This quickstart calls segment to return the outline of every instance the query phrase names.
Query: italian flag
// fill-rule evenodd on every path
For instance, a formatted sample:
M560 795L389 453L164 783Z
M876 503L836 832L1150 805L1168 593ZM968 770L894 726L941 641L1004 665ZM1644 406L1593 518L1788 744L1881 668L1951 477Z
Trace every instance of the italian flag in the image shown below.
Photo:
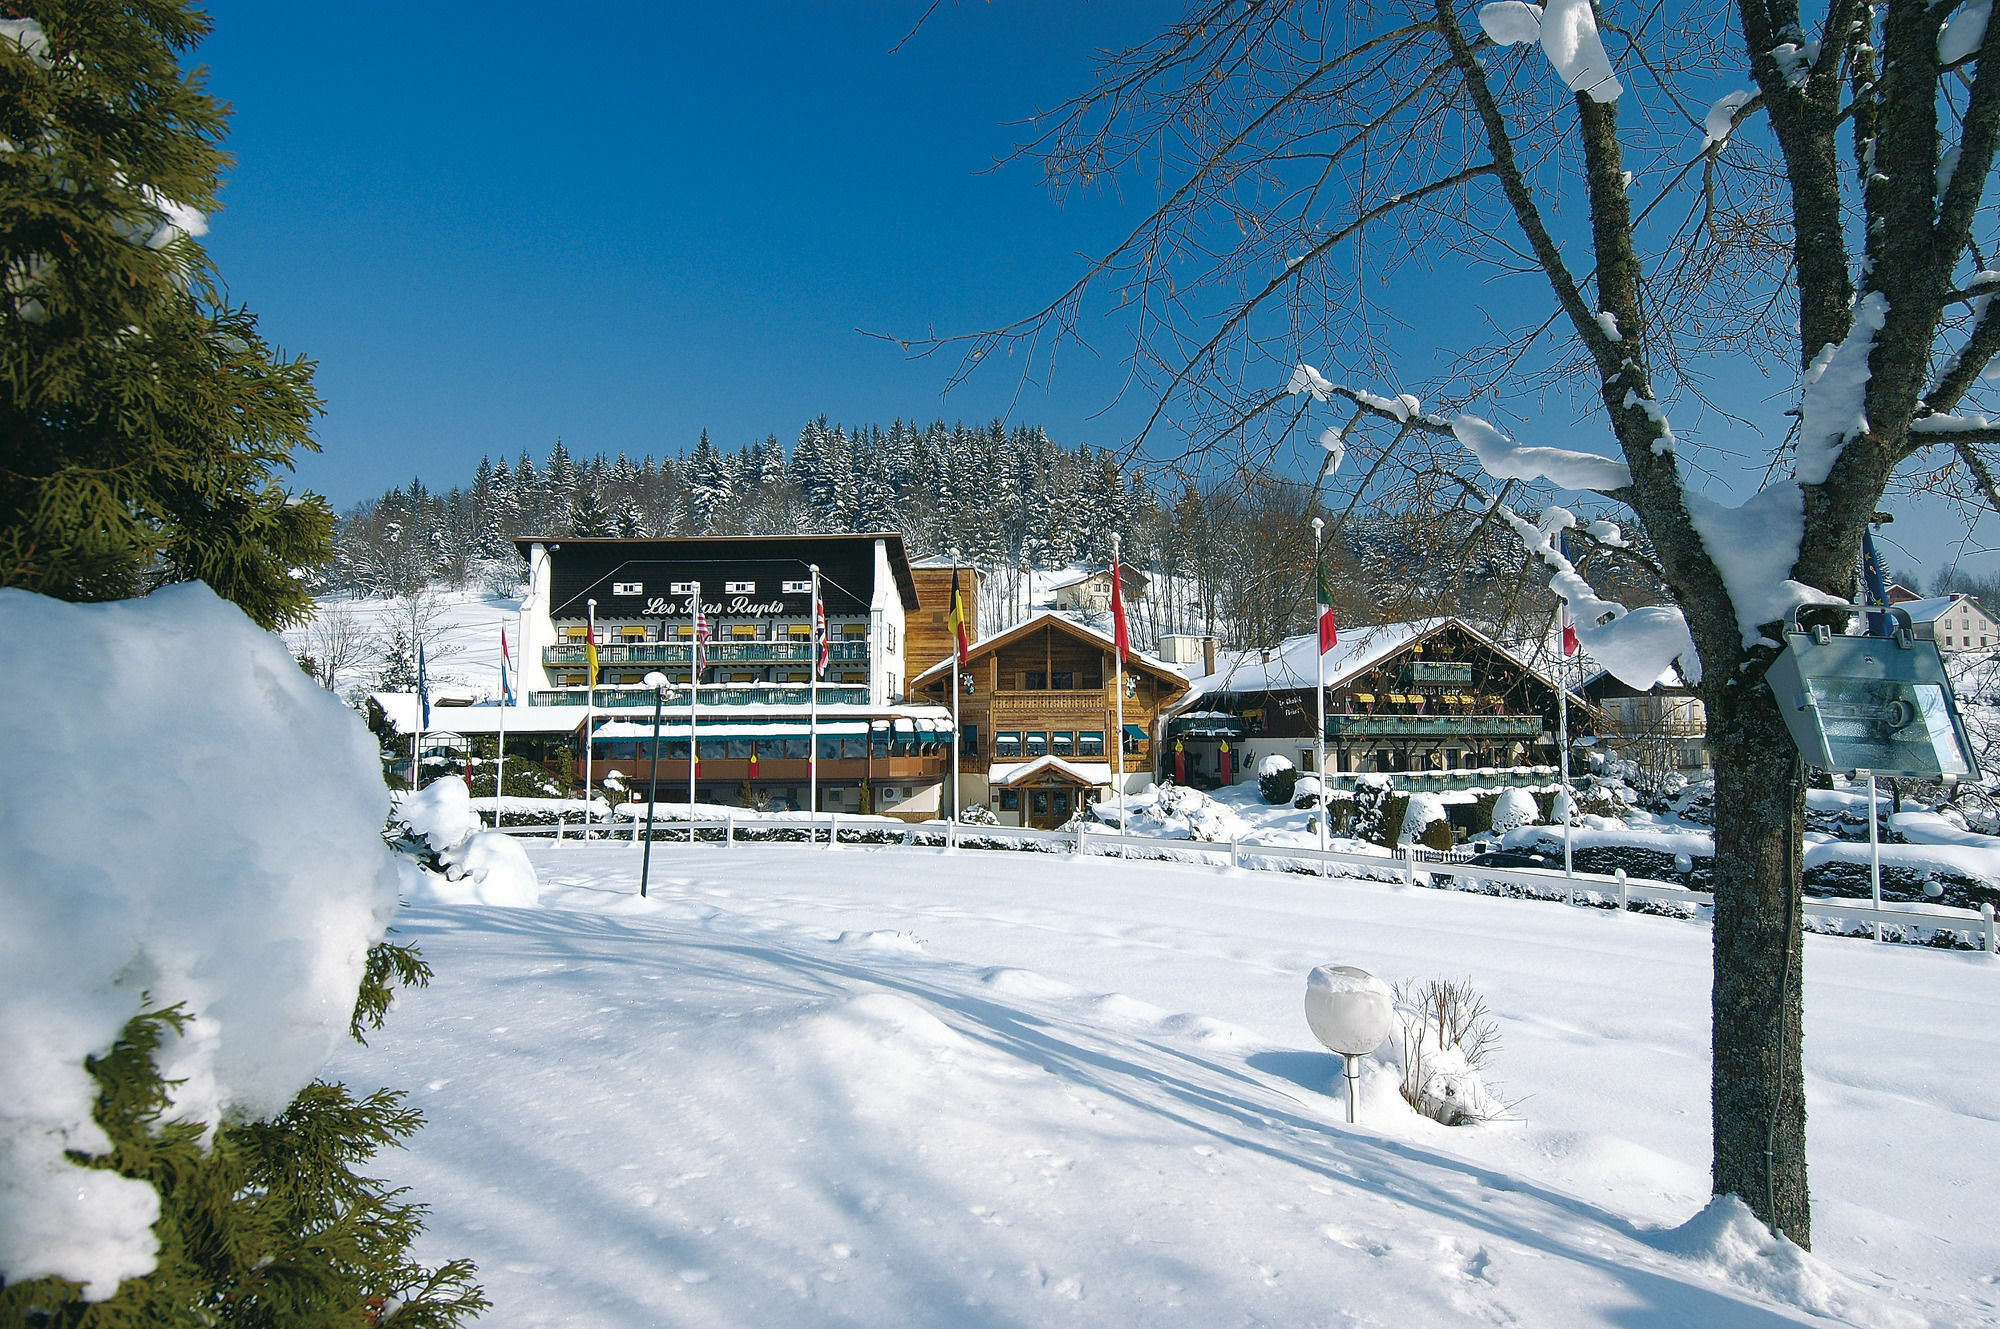
M1322 655L1338 643L1332 592L1323 560L1317 561L1318 649Z

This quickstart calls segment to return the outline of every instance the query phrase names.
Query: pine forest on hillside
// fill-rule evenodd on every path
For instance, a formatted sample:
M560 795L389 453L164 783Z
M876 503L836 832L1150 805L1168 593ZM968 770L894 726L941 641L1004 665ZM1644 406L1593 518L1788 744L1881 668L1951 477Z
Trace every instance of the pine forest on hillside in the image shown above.
M1458 613L1510 638L1536 638L1549 623L1554 601L1525 571L1518 539L1478 528L1476 515L1357 509L1350 518L1321 506L1309 486L1264 472L1209 486L1125 470L1117 454L1088 446L1066 449L1035 426L904 423L847 428L822 418L806 423L789 455L775 435L734 452L718 449L704 432L692 452L675 457L573 457L559 439L539 466L525 451L513 464L483 458L469 485L439 492L416 480L353 508L339 523L336 560L321 573L321 590L404 597L433 582L506 591L518 584L523 566L511 542L521 535L627 537L743 533L895 531L914 558L958 556L984 570L981 632L1003 629L1023 615L1028 579L1107 561L1113 532L1122 538L1125 561L1151 575L1151 593L1129 607L1142 641L1167 632L1215 633L1228 645L1264 645L1307 628L1313 616L1311 516L1329 519L1326 558L1342 623L1360 624L1425 614Z

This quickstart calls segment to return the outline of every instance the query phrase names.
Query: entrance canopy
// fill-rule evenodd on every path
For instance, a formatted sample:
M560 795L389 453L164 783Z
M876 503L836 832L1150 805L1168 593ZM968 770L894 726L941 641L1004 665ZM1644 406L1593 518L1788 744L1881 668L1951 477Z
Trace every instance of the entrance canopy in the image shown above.
M995 764L989 770L989 783L1000 787L1017 788L1029 785L1072 784L1081 787L1109 786L1112 779L1110 763L1076 763L1050 754L1027 762L1012 764Z

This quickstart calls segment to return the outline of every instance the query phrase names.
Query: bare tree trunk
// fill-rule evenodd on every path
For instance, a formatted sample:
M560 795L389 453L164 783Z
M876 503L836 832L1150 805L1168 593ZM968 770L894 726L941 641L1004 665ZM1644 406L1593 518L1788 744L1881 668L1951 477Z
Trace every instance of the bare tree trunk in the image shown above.
M1809 1249L1811 1236L1802 1067L1801 840L1805 799L1799 759L1772 692L1757 678L1731 667L1715 671L1724 681L1704 690L1716 760L1711 1090L1714 1194L1737 1194L1765 1224Z

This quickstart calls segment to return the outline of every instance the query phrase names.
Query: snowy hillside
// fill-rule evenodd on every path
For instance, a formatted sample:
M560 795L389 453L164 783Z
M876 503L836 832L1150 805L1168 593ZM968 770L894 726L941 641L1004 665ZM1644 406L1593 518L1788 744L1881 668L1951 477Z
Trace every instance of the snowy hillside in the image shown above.
M1685 922L1373 884L1141 864L895 849L655 845L652 899L636 898L639 853L628 844L536 844L542 909L409 908L397 926L438 968L432 988L410 994L372 1047L347 1050L333 1069L355 1086L404 1085L431 1119L407 1155L378 1161L434 1208L427 1251L477 1258L498 1325L1688 1325L2000 1323L2000 1205L1982 1163L2000 1142L1991 1106L2000 999L1991 957L1808 938L1806 1044L1818 1254L1757 1247L1754 1227L1707 1203L1708 931ZM1405 1108L1387 1064L1369 1065L1358 1127L1331 1093L1338 1066L1304 1028L1305 974L1318 963L1358 964L1389 980L1469 976L1502 1026L1488 1075L1516 1119L1452 1130Z

